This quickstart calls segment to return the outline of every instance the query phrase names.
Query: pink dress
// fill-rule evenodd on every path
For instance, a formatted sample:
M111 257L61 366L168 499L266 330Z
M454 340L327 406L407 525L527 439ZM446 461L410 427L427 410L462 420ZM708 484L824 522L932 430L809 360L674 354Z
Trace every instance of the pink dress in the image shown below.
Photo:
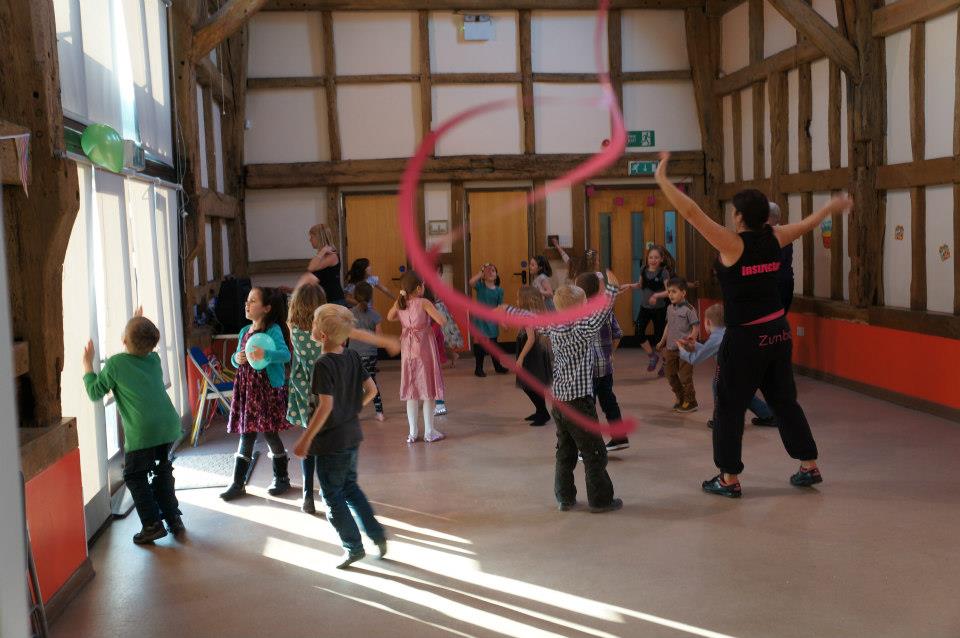
M424 300L420 297L409 300L407 309L398 312L402 327L401 342L401 375L400 396L401 400L436 400L444 398L444 388L437 349L437 343L431 325L431 319L423 307Z

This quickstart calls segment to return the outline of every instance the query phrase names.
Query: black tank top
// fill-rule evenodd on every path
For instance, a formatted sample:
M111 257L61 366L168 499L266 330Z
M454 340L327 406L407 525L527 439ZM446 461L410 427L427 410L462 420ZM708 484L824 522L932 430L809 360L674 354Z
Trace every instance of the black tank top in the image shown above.
M319 280L320 285L323 289L328 301L332 303L344 300L345 296L340 279L340 264L339 263L313 272L314 276Z
M644 267L642 274L643 305L652 308L661 308L666 307L668 300L662 297L652 304L648 302L651 295L655 293L662 292L666 289L665 283L670 277L669 272L664 268L659 268L655 273L651 275L648 269Z
M778 272L781 267L781 247L771 227L767 226L761 231L748 231L739 234L744 243L744 250L741 257L734 265L727 267L717 260L716 271L722 290L724 305L724 318L727 326L737 326L752 322L783 309L778 290Z

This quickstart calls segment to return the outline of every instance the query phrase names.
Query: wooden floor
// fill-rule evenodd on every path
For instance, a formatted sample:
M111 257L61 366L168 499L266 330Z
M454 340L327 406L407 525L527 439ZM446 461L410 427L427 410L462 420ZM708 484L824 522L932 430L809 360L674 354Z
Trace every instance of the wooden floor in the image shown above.
M473 378L469 359L447 376L450 416L439 420L450 439L436 444L404 445L406 426L394 363L381 373L389 420L379 424L367 413L359 479L391 536L389 560L367 559L348 572L333 569L341 547L324 517L300 514L297 494L268 498L269 464L260 462L247 498L226 505L212 488L179 492L189 535L181 543L168 537L151 548L135 547L129 539L139 528L135 515L113 524L91 549L97 575L52 628L53 637L425 636L770 637L960 637L960 550L960 497L956 477L960 425L800 377L799 392L819 443L825 483L815 489L795 489L786 481L798 464L786 456L775 429L746 427L744 498L738 501L702 494L699 483L714 474L707 418L711 404L709 366L697 370L702 411L687 415L673 414L666 382L648 375L637 350L618 354L616 390L624 408L644 420L627 450L611 455L610 473L625 509L605 515L556 511L552 493L554 427L531 428L520 419L533 410L509 377ZM237 439L217 434L204 443L199 452L230 451Z

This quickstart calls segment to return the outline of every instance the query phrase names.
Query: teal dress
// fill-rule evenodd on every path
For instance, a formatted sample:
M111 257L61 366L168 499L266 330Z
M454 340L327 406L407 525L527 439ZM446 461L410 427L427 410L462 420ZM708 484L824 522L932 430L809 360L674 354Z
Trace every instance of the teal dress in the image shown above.
M311 417L310 398L313 372L316 362L322 354L321 346L312 340L310 332L296 327L291 327L291 339L293 347L293 361L289 381L288 404L286 418L289 423L306 428Z
M504 302L504 293L501 287L490 288L481 280L474 285L477 301L485 305L496 308ZM492 340L496 340L499 334L499 325L494 322L489 322L474 318L472 321L474 328L482 335Z

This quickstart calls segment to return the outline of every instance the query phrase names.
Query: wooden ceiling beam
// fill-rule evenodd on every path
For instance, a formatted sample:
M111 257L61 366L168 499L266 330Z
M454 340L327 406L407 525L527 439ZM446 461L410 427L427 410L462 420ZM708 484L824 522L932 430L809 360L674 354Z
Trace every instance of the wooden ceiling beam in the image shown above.
M208 55L216 46L239 30L246 22L266 4L268 0L230 0L215 13L194 28L194 33L190 56L192 60L196 61Z
M771 5L813 44L829 58L839 65L855 83L859 83L860 77L859 54L852 44L844 37L811 6L802 0L769 0Z
M270 11L309 11L344 10L363 11L386 10L443 10L466 11L529 10L596 10L597 2L590 0L268 0L262 9ZM610 8L635 9L671 9L702 8L705 0L610 0Z
M907 28L915 23L927 21L960 7L960 0L900 0L874 10L872 18L872 37L884 37Z
M726 95L750 86L756 82L765 81L769 75L794 69L806 62L812 62L825 56L817 46L809 42L805 41L795 46L787 49L767 58L762 63L750 65L718 79L714 83L715 94L719 96Z

